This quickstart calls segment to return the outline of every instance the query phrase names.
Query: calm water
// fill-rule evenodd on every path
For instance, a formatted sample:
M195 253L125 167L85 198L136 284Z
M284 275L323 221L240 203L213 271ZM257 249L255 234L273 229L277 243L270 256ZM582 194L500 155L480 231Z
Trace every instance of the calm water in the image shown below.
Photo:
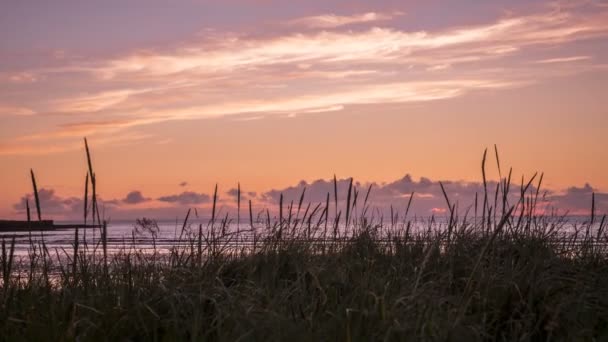
M108 250L112 251L120 249L125 246L143 249L152 248L155 241L157 249L167 249L172 246L177 245L181 235L182 243L194 234L198 234L199 223L191 223L186 226L182 234L183 222L157 222L158 229L153 236L150 232L136 230L134 221L108 222L107 231ZM0 233L0 236L16 236L16 255L25 255L30 247L30 239L36 242L43 240L50 251L56 248L72 248L75 236L75 229L63 229L52 231L34 232L30 234L21 232L17 233ZM81 246L86 241L90 249L101 243L101 228L88 228L79 230L79 239ZM249 225L230 225L224 232L237 231L242 226L242 230L250 229ZM78 224L77 222L67 221L57 221L56 224ZM202 223L203 232L210 231L206 223Z
M192 222L182 231L183 222L169 221L158 221L158 229L153 240L151 233L138 231L135 227L135 221L110 222L107 229L108 235L108 250L112 252L126 247L145 250L152 248L154 241L158 250L166 250L179 244L186 244L189 238L197 239L200 223L204 235L210 233L210 227L207 222ZM38 242L44 239L47 247L50 251L57 249L71 249L74 241L75 229L67 229L54 231L32 232L31 240ZM242 243L247 243L247 239L252 237L252 229L250 223L241 223L240 225L230 224L223 231L227 235L226 240L233 244ZM79 230L79 239L82 246L86 238L89 249L93 248L100 243L101 229L89 228ZM16 235L16 255L26 255L30 245L30 234L22 232L18 233L0 233L0 237ZM558 227L559 231L565 234L571 233L574 228L583 224L585 218L568 218L568 223L563 223ZM428 220L419 220L414 223L412 230L416 231L427 230L430 226ZM269 230L264 223L254 224L256 234L262 235ZM311 227L311 236L322 236L324 228L324 224L317 228ZM437 220L433 226L432 230L443 230L447 224L443 221ZM404 224L397 224L392 228L397 230L404 229ZM239 235L238 242L234 233L238 231L246 231ZM306 231L308 225L305 224L297 229ZM219 233L221 224L215 224L215 230ZM346 234L345 227L340 227L340 234ZM55 222L59 224L76 224L76 222ZM386 228L390 230L390 224L385 224ZM331 223L327 230L332 232ZM598 224L591 230L596 231Z

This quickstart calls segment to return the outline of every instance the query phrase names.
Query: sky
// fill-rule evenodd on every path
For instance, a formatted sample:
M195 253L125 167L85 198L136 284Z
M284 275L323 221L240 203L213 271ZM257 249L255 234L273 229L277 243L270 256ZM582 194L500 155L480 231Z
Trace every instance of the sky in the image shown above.
M480 189L482 152L488 147L494 162L494 145L498 146L503 178L512 166L514 179L529 179L537 172L544 172L542 187L548 201L574 213L589 212L592 193L596 193L598 210L608 211L608 157L606 138L608 120L608 0L545 1L411 1L397 0L362 1L190 0L176 1L144 0L90 2L61 0L44 2L8 0L0 2L0 217L23 218L24 199L31 195L30 168L35 171L46 217L62 219L80 216L87 167L82 138L86 136L91 147L99 192L109 216L127 218L149 215L168 219L186 211L188 207L208 207L216 183L223 206L233 205L235 186L240 182L245 199L260 207L273 206L282 192L294 195L307 187L310 201L323 201L335 174L344 189L352 176L361 189L373 184L378 205L403 205L412 191L416 192L414 208L421 216L446 209L438 182L443 181L456 198L467 203ZM500 176L493 162L487 177L496 181Z

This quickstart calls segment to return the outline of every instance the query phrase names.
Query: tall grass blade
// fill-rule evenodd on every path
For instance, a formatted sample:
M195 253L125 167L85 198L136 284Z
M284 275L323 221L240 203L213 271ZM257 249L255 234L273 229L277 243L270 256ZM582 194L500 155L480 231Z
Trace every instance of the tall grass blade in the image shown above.
M346 213L345 219L346 223L345 222L347 228L349 224L349 223L351 207L351 200L353 185L353 178L350 178L348 190L347 194Z
M253 211L252 210L252 202L253 201L249 200L249 214L251 229L254 230Z
M339 216L338 215L339 208L338 207L338 184L337 179L335 173L334 175L334 180L333 178L334 187L334 191L335 209L335 217Z
M33 189L37 213L38 221L42 221L41 214L40 201L35 177L33 169L30 169L30 172Z
M240 182L238 183L237 192L237 232L240 232L240 217L241 199L241 189Z

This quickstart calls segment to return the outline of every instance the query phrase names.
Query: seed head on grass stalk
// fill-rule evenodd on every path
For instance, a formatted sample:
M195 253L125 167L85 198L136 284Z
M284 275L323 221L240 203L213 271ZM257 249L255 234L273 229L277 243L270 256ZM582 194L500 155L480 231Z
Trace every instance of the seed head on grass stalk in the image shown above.
M325 216L325 220L324 229L326 233L328 225L329 206L330 198L330 194L331 193L327 192L325 209L324 210ZM324 237L325 239L325 235L324 233Z
M359 189L355 186L353 189L353 196L351 210L352 211L350 217L352 217L356 216L356 212L358 203L359 193ZM356 217L355 217L354 221L356 221Z
M217 196L218 189L218 185L216 184L215 186L213 198L212 206L212 210L211 225L213 229L216 217L216 209L218 194Z
M86 229L88 214L88 200L89 180L89 174L87 171L85 179L85 187L83 203L84 204L83 208L83 212L84 236L85 249L87 248L86 245L87 241L86 236L87 238L87 227Z
M301 193L298 204L296 215L296 221L297 221L299 217L300 211L301 210L305 195L306 191L306 187L304 187Z
M238 183L237 192L237 232L240 232L240 217L241 199L241 189L240 182Z
M86 136L84 139L86 155L87 157L88 173L90 176L91 185L92 189L92 221L94 225L95 221L97 210L96 186L96 180L94 170L93 172L92 160L88 143ZM97 222L100 224L102 222Z
M482 160L482 166L481 164L483 182L484 194L482 214L482 229L485 225L486 216L486 212L488 205L488 196L487 183L485 167L486 165L487 149L485 149L484 152Z
M283 195L281 192L280 196L279 205L279 239L281 235L283 228Z
M404 219L407 219L408 214L410 210L411 205L414 197L415 193L413 190L410 195L404 216Z
M31 216L29 202L29 198L26 198L26 215L28 224L28 228L30 231L31 234Z
M591 212L591 216L590 225L593 225L595 222L595 214L596 208L595 193L592 193L592 197Z
M351 200L353 185L353 178L350 178L348 190L347 194L346 213L345 221L345 226L348 227L349 223L351 207Z
M33 169L30 169L31 180L32 182L33 190L35 201L37 212L38 221L42 221L41 214L41 210L39 197L37 185L36 180Z
M248 201L249 205L249 214L251 229L254 230L253 214L252 207L252 201L250 200Z
M335 209L335 217L337 217L339 208L338 207L338 184L336 175L334 174L333 182L334 184L334 191Z

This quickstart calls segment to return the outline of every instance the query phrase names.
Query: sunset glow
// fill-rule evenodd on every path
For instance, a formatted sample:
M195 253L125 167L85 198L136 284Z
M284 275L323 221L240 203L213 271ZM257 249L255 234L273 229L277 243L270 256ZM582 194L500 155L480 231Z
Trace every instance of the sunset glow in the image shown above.
M447 187L467 205L480 187L482 154L488 147L489 178L498 180L493 147L497 144L504 173L512 166L515 184L543 171L546 200L574 213L587 213L593 192L599 209L608 211L608 154L605 139L608 123L608 3L603 0L460 2L447 9L443 1L378 1L368 2L310 1L287 7L286 2L233 0L229 1L130 1L128 7L121 1L87 2L51 1L35 6L26 1L0 4L0 217L23 218L23 198L31 192L30 167L36 172L49 217L68 218L79 215L86 171L83 137L87 137L92 149L100 193L110 217L126 218L147 215L172 219L189 207L206 207L217 182L224 207L234 205L234 190L240 181L245 199L261 207L276 204L279 192L294 198L307 186L311 202L323 201L335 174L344 188L352 176L362 189L373 185L376 203L404 205L412 191L418 194L416 212L423 215L446 213L438 181L447 181Z

